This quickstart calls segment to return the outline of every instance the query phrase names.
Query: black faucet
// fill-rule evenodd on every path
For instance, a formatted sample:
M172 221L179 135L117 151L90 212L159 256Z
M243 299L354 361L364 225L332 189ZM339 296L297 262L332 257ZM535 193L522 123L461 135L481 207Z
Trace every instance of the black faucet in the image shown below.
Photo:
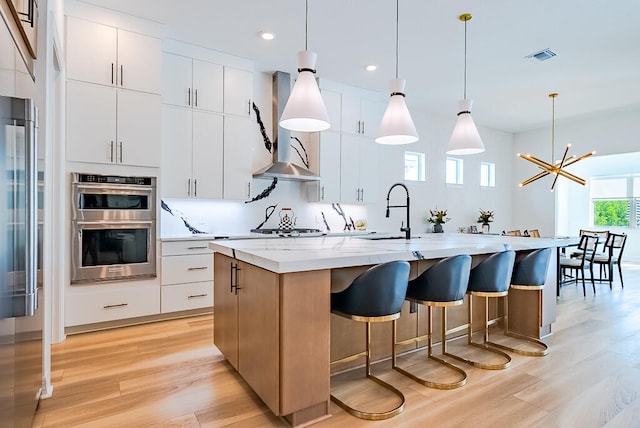
M408 188L402 183L394 183L388 191L387 198L386 217L389 218L390 212L390 208L406 208L406 227L401 227L401 231L405 232L405 236L407 240L411 239L410 218L410 200ZM391 192L396 186L400 186L404 188L406 193L406 205L396 205L390 206L389 201Z

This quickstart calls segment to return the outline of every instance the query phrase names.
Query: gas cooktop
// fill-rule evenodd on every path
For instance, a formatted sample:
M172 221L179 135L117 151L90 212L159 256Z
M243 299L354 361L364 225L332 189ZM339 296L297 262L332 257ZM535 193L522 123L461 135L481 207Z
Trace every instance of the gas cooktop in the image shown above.
M319 229L309 228L294 228L290 229L268 228L263 229L251 229L252 233L266 234L281 235L286 236L290 235L307 234L317 234L321 232Z

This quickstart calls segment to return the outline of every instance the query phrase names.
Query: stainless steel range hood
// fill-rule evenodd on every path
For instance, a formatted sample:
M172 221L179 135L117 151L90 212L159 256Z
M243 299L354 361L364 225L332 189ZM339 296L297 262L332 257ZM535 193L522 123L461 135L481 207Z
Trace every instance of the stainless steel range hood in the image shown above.
M290 158L290 149L291 135L290 131L279 126L278 122L290 93L290 74L282 71L276 71L273 75L273 80L272 84L273 92L273 113L272 118L273 128L276 134L273 143L273 164L254 173L253 178L272 178L276 177L280 180L299 181L316 181L321 180L319 176L301 166L291 163Z

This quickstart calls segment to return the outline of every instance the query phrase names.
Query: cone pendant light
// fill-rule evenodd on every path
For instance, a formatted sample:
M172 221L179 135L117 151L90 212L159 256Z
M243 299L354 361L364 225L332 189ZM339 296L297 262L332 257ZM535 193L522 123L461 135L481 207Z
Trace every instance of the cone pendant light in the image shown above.
M459 20L464 22L465 28L464 71L464 99L459 101L459 109L458 118L448 145L446 153L454 155L466 155L480 153L486 151L472 117L471 112L472 100L467 99L466 88L467 84L466 80L467 74L467 21L472 19L472 14L464 14L459 16Z
M294 85L279 122L282 127L293 131L310 132L322 131L330 128L330 120L315 78L317 54L307 50L308 4L308 0L305 1L305 50L298 53L298 69L299 75Z
M390 99L382 119L375 141L380 144L393 145L409 144L418 141L419 138L416 129L409 111L405 102L405 80L398 78L398 23L399 11L398 0L396 0L396 68L395 79L390 80Z

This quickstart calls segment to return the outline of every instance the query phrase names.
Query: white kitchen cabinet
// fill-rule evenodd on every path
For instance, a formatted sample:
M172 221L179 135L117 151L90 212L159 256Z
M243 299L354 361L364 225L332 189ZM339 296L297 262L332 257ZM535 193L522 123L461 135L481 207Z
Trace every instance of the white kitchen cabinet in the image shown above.
M224 113L234 115L249 117L251 110L251 103L253 95L253 73L248 71L225 66L224 69Z
M182 108L165 105L163 109L162 128L162 166L161 170L162 178L161 193L162 197L185 198L218 199L223 197L223 117L220 115L197 111L187 108Z
M73 17L67 17L66 70L67 79L76 80L157 94L161 92L161 43L160 39Z
M385 104L381 101L369 99L343 93L341 97L341 132L351 134L374 137L379 127L385 108Z
M160 312L160 294L158 285L124 284L112 284L106 283L101 285L75 286L68 289L66 295L65 325L68 327L144 316L155 315Z
M321 133L315 133L318 140L319 147L318 151L319 155L319 166L318 170L321 177L321 181L310 182L306 183L307 191L307 200L314 202L338 202L341 200L340 195L340 172L341 153L340 149L341 143L341 134L337 132L330 132L326 131Z
M208 247L205 241L185 240L177 241L162 242L161 312L163 313L213 307L213 253Z
M169 53L163 53L162 71L163 75L162 96L163 94L163 103L214 112L223 112L223 66L209 62Z
M373 203L377 201L379 188L378 181L378 173L379 147L372 139L348 134L342 134L340 149L340 200L345 203Z
M247 118L231 116L224 116L224 145L223 192L224 199L239 200L248 200L251 196L252 162L253 157L252 152L253 142L259 132L253 122Z
M66 117L67 152L66 157L68 161L88 162L156 167L160 166L160 157L159 142L161 138L161 129L159 125L161 118L161 98L157 95L67 80L66 97L67 112Z
M331 126L328 130L335 132L340 132L341 128L341 93L325 89L321 89L321 94L330 119Z

